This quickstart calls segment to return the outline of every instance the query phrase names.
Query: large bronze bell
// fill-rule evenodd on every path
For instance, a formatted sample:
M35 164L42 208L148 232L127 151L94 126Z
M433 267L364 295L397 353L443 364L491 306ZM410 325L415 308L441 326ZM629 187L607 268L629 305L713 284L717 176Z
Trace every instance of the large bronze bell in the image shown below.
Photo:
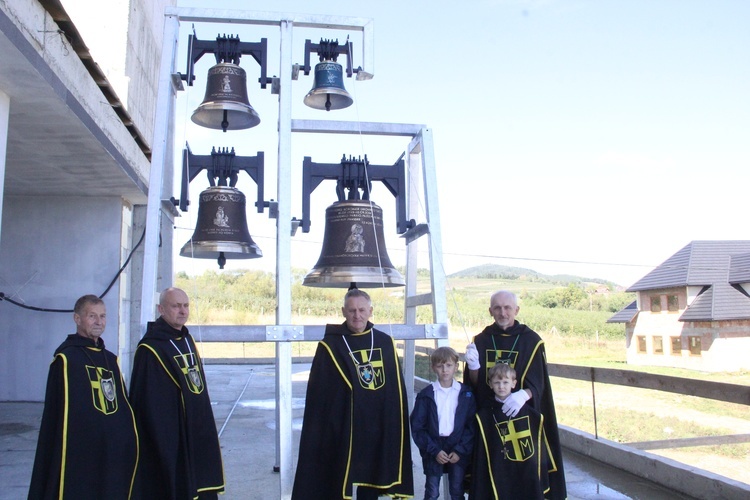
M372 202L365 200L348 200L335 203L326 209L326 221L322 251L318 261L313 269L304 277L303 285L317 287L348 288L353 285L359 288L386 287L404 286L405 282L403 277L393 266L386 252L383 230L382 209Z
M193 113L191 118L193 122L201 126L212 129L231 130L245 129L253 127L260 123L260 117L248 101L246 71L236 64L221 62L210 68L207 77L206 90L203 102Z
M353 100L350 95L345 89L343 81L343 70L341 65L333 61L323 61L315 65L314 76L314 84L312 88L303 100L304 104L312 108L327 111L346 108L352 104Z
M198 219L193 236L181 249L180 256L199 258L214 258L218 260L219 265L222 270L227 259L248 259L262 257L262 252L252 239L248 231L245 208L246 202L244 194L239 190L233 187L221 186L212 186L203 191L200 195L199 202Z

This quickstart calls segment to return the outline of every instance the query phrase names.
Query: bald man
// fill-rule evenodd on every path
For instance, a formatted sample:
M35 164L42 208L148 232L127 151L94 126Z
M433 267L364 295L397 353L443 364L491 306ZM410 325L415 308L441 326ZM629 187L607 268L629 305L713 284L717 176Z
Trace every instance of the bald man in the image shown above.
M148 324L146 333L139 343L135 353L130 392L141 442L141 453L134 493L135 498L173 499L216 498L219 493L224 491L224 477L219 441L202 363L194 341L185 325L189 316L189 298L183 290L171 287L161 293L158 308L161 317Z

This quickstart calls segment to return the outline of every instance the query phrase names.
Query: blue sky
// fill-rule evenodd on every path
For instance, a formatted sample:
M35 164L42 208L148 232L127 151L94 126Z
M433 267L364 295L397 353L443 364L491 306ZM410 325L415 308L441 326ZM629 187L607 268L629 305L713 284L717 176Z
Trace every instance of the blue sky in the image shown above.
M301 103L293 109L293 118L426 124L433 130L444 253L443 265L448 274L469 266L490 263L526 267L546 273L567 273L609 279L627 287L693 239L749 239L745 217L750 179L750 2L736 1L451 1L276 1L270 4L228 0L178 1L179 6L335 15L374 19L375 78L360 83L346 78L345 85L356 101L352 107L328 114L304 107L300 100L312 85L312 78L301 76L293 88ZM211 146L232 146L242 155L266 154L266 199L275 198L277 99L252 85L249 99L261 116L262 124L241 134L209 132L190 123L189 114L204 98L197 84L178 100L178 143L189 142L195 154L209 154ZM301 164L301 156L312 156L315 162L336 163L343 155L365 155L375 164L393 164L405 146L404 140L306 137L294 143L293 162ZM314 231L293 238L293 266L312 267L319 254L324 208L336 199L319 187L313 199L320 212L312 215ZM266 214L249 216L250 233L265 253L264 259L230 262L226 268L275 269L275 225ZM269 69L278 72L278 54L272 46L277 29L196 24L199 39L213 39L219 33L239 34L244 42L269 37ZM373 198L385 211L389 256L398 265L404 248L387 216L394 202L389 194L373 191ZM294 43L301 46L295 62L302 62L304 39L346 39L345 31L295 30ZM175 246L179 249L192 233L194 209L178 223ZM178 258L175 268L193 273L217 266L210 262ZM255 185L250 181L240 186L251 205L255 199ZM196 77L203 79L213 57L204 57ZM242 59L251 81L257 64ZM295 185L293 215L302 215L295 207L301 192ZM193 199L206 185L192 182Z

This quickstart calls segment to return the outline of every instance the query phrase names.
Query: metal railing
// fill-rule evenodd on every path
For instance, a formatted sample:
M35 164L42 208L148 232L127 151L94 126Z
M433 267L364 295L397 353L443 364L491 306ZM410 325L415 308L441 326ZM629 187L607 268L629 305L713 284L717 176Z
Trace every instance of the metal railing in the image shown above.
M685 378L627 370L556 364L549 363L548 367L550 376L590 382L594 416L594 435L598 439L598 425L596 413L596 397L595 382L600 383L660 391L750 406L750 386L709 381L692 378Z

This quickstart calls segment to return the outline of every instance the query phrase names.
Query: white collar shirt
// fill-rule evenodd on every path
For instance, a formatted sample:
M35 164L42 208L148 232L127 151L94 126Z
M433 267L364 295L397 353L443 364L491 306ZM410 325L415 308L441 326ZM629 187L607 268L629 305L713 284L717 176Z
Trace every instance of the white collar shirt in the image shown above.
M438 380L432 383L434 391L439 423L439 436L448 436L453 432L454 426L455 416L461 384L454 380L452 386L447 388L443 388Z

